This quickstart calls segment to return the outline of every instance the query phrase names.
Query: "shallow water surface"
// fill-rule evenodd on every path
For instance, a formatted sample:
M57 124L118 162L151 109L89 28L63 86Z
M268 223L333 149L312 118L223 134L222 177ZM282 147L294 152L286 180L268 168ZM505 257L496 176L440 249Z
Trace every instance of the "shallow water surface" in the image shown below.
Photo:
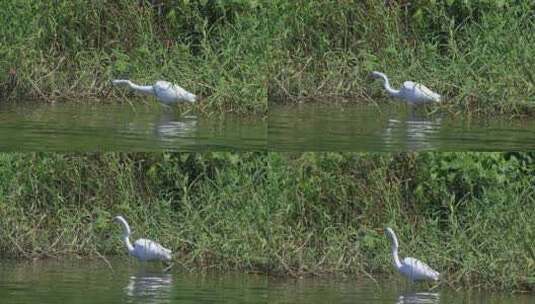
M531 150L535 149L535 119L511 119L504 117L489 119L482 119L445 115L429 115L424 108L411 108L403 104L387 103L379 105L346 104L321 102L319 103L289 104L270 103L268 121L268 149L279 151L423 151L427 150L450 151L494 151Z
M20 262L14 263L0 260L0 303L141 303L266 303L267 285L267 280L264 276L240 274L192 274L173 269L167 273L162 272L163 267L159 264L143 265L136 262L124 262L126 258L109 260L114 270L112 272L104 262L96 261L71 261Z
M108 150L133 151L159 151L163 150L184 151L228 150L265 150L266 142L266 122L260 117L251 117L228 114L218 114L209 116L192 113L179 113L178 109L157 104L129 103L71 102L49 104L44 102L8 102L0 104L0 151L85 151Z
M491 304L495 303L512 304L526 304L535 302L535 296L525 295L517 295L470 291L456 291L449 289L422 284L409 285L406 281L380 280L376 282L366 279L354 279L342 280L312 279L298 280L279 280L275 282L269 281L270 303L278 303L313 304L320 303L341 304L345 303L362 304L410 304L424 303L429 304L441 303L458 304L464 303L469 304Z
M169 273L162 272L163 266L158 264L141 264L127 257L110 259L113 272L104 261L70 260L59 261L51 260L37 262L0 260L0 303L123 303L294 303L319 304L329 303L382 304L405 303L483 303L526 304L535 302L535 296L491 293L478 291L456 291L441 287L431 288L427 285L409 285L403 280L380 280L376 282L370 280L350 277L342 280L324 278L320 279L291 279L269 278L265 275L243 274L191 273L182 270L175 266Z

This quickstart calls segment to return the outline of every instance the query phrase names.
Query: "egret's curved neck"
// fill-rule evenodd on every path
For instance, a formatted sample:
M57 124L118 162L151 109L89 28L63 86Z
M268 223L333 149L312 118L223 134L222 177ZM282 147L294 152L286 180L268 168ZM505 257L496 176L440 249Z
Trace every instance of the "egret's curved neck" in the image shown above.
M129 80L113 80L113 84L125 84L129 86L132 89L136 91L141 93L154 95L154 91L153 86L144 86L135 84Z
M393 89L390 85L388 77L385 74L377 72L376 74L383 79L385 89L390 95L395 96L399 95L400 91L398 90Z
M126 245L129 252L130 253L134 252L134 248L131 243L129 239L131 232L130 228L127 222L122 218L118 218L119 221L123 227L123 239Z
M392 253L394 261L395 266L399 269L402 265L398 254L398 242L397 237L393 231L391 233L389 232L390 235L392 240Z

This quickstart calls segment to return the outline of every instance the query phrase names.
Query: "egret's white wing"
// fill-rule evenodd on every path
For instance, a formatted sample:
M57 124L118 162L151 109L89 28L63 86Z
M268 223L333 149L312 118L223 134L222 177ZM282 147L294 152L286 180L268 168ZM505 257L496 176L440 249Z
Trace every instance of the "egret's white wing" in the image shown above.
M170 250L155 242L151 240L145 239L138 239L134 244L134 249L135 253L140 259L145 260L171 260L171 250Z
M406 98L415 102L429 101L433 101L437 102L440 101L440 95L434 92L422 84L409 81L405 81L401 89L402 93Z
M440 99L440 95L434 92L425 86L421 84L416 84L416 87L425 95L431 98L436 99Z
M175 91L177 94L182 96L183 95L189 94L191 92L189 92L183 88L176 84L173 84L173 87Z
M180 86L176 84L173 84L174 91L176 95L179 100L183 100L191 102L193 102L195 101L197 97L192 93L188 91Z
M169 93L173 92L173 84L169 82L165 81L159 80L153 85L153 89L156 96L159 97L166 94L171 94Z
M417 83L410 81L406 81L403 83L403 87L408 89L412 89L417 85L418 85Z
M175 87L172 83L165 81L160 80L155 83L153 87L154 92L158 99L162 102L166 104L175 103L179 98L179 97L175 89Z
M157 87L158 87L163 90L165 90L169 89L173 87L173 83L167 81L161 80L157 80L159 81L156 81L154 86Z
M161 81L157 81L153 87L155 94L159 99L165 103L172 103L180 101L188 101L192 102L195 101L195 95L187 91L178 85L165 81L159 80Z
M409 268L411 272L412 276L414 280L429 279L438 280L439 273L423 262L417 259L409 257L407 257L403 260L403 264Z
M436 93L431 90L424 85L419 83L417 83L410 81L406 81L402 84L404 88L413 90L415 89L420 91L425 94L434 95L436 95Z

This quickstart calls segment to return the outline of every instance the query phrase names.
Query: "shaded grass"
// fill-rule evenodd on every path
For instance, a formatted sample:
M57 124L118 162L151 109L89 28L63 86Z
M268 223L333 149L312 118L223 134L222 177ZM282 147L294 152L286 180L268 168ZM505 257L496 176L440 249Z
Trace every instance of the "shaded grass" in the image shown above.
M392 226L400 239L400 256L415 256L443 273L443 283L448 285L518 291L533 291L535 218L534 181L535 157L530 153L439 153L393 154L323 153L288 154L275 153L136 154L0 154L0 256L32 259L41 257L120 255L127 254L120 240L121 229L110 220L117 214L123 214L131 224L135 238L145 237L157 240L175 252L175 261L191 269L259 271L288 276L339 274L374 276L381 274L398 277L392 266L389 243L382 233L385 226Z
M3 99L38 98L46 101L91 99L119 99L121 91L111 89L110 80L116 78L128 78L141 83L152 83L159 79L175 82L192 92L205 97L204 106L213 111L249 113L263 113L267 110L266 73L268 47L264 47L265 41L269 35L264 7L258 3L207 1L167 4L162 14L146 5L141 7L136 1L61 1L52 6L30 1L19 1L6 4L0 16L5 26L0 41L0 83Z
M262 268L262 259L267 236L262 228L267 226L268 217L264 206L266 193L260 186L265 178L265 154L243 154L239 156L215 153L206 155L184 154L101 154L94 155L22 154L3 154L2 158L0 214L1 218L0 255L30 258L67 255L100 255L125 254L125 249L120 240L121 229L111 221L113 215L122 214L130 222L135 238L145 237L157 240L173 250L181 263L186 267L214 268L224 270Z
M519 1L515 3L450 1L446 3L430 1L412 1L407 8L392 0L392 6L385 6L382 1L337 1L335 6L332 2L318 1L296 1L280 5L281 9L289 13L283 16L286 26L279 33L282 46L277 58L279 64L269 89L269 100L294 102L320 99L375 100L386 96L379 81L373 82L368 75L373 70L383 71L389 76L394 87L400 86L405 79L420 82L445 96L445 102L439 106L451 112L463 111L472 114L496 114L533 115L535 99L534 73L528 68L535 65L535 33L531 30L535 25L535 9L529 1Z

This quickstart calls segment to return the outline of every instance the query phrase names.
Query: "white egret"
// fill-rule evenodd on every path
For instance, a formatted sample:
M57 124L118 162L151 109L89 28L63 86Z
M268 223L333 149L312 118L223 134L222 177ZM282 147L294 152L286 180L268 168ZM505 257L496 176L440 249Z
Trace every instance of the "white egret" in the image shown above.
M381 78L383 81L385 90L392 96L404 100L410 104L422 104L436 102L441 102L441 96L428 88L421 84L410 81L405 81L400 89L396 90L391 87L388 79L385 74L380 72L375 71L370 74L374 78Z
M121 216L117 216L113 219L118 222L122 225L123 229L123 239L127 247L129 254L135 257L141 261L155 261L153 260L168 262L172 261L172 253L170 249L165 248L161 245L151 240L145 239L139 239L135 241L133 245L131 243L129 239L131 232L130 228L128 224L125 219Z
M385 230L385 234L391 239L392 243L392 253L396 269L403 275L408 278L411 282L418 281L430 280L437 281L439 278L439 273L431 268L426 264L415 258L407 257L401 262L398 253L398 241L396 236L394 232L391 228L387 227Z
M135 91L146 94L153 95L161 102L168 105L173 104L180 102L188 102L193 103L197 100L197 96L187 91L181 87L175 84L165 81L158 81L153 85L137 85L129 80L117 79L119 80L112 80L112 84L116 85L125 84Z

